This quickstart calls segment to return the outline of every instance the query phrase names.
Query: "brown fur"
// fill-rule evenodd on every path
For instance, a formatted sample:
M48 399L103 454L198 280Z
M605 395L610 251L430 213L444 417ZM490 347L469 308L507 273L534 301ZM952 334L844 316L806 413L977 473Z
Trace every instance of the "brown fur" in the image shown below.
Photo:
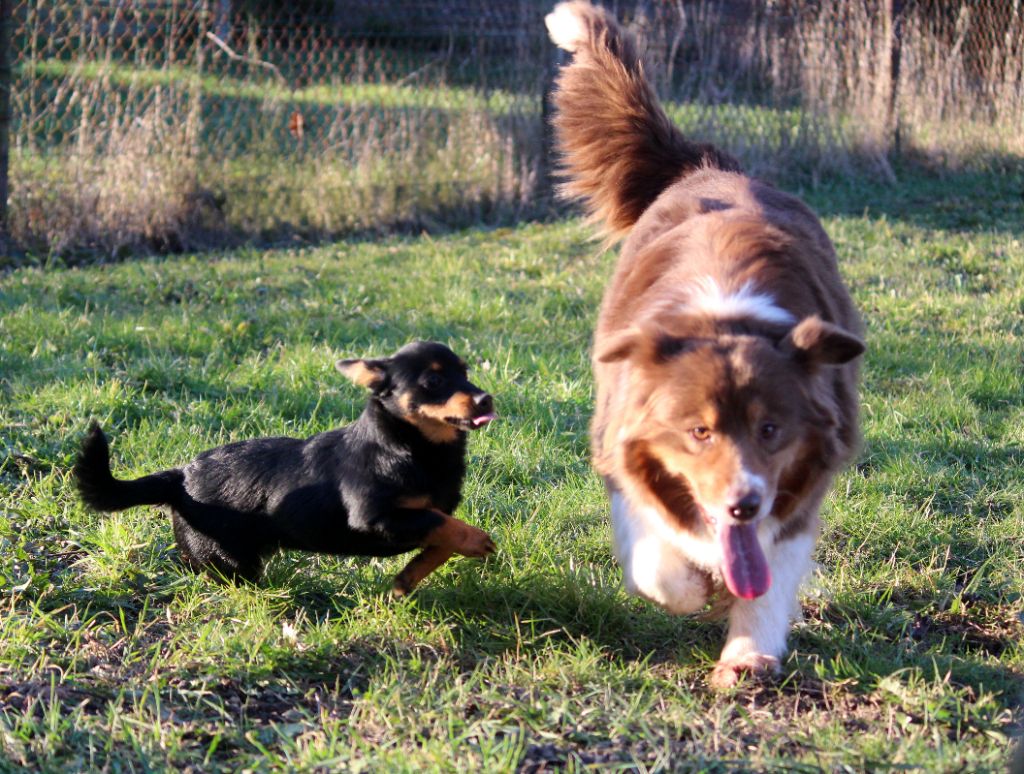
M583 3L573 3L587 19L590 42L576 52L572 67L563 68L557 82L556 102L559 111L553 122L567 180L562 191L570 197L583 199L591 217L613 236L622 236L673 180L706 164L725 169L739 169L736 160L710 146L688 142L666 116L644 75L643 66L632 37L622 33L615 20L602 9Z
M853 456L857 442L857 357L863 350L860 321L840 278L832 245L813 213L799 200L740 173L736 160L712 147L690 142L669 122L646 79L633 41L608 13L583 1L560 5L547 20L554 39L574 52L573 61L559 75L554 123L569 196L582 199L590 215L612 236L626 239L602 304L594 340L594 373L597 392L592 431L593 461L612 495L620 492L634 507L653 508L668 528L714 545L714 513L728 520L737 480L763 480L771 511L757 516L771 521L775 544L818 530L818 508L834 473ZM716 670L716 681L757 664L777 663L778 653L751 652ZM709 568L707 557L691 556L695 567ZM712 566L711 585L720 588L721 578ZM570 14L577 23L558 26Z

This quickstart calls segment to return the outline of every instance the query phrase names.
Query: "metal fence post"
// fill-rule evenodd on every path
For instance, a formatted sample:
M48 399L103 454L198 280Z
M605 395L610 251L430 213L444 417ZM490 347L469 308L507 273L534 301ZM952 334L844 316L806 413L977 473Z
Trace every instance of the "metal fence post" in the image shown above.
M542 105L543 139L543 146L540 164L540 176L539 193L544 199L545 206L549 208L554 206L556 199L555 171L557 168L555 135L552 121L555 113L554 100L555 85L558 74L565 61L564 51L547 40L547 45L551 53L547 59Z
M8 215L9 179L9 163L10 133L12 121L11 104L11 93L13 78L11 47L13 36L13 19L12 10L13 0L0 0L0 245L9 233Z

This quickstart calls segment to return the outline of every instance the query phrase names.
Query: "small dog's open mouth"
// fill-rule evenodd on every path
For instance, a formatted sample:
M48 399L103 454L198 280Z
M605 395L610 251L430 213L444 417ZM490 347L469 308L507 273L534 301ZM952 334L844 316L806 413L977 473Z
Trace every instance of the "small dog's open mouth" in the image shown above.
M488 424L498 417L495 412L489 412L472 418L454 417L447 417L446 421L450 424L461 429L478 429Z

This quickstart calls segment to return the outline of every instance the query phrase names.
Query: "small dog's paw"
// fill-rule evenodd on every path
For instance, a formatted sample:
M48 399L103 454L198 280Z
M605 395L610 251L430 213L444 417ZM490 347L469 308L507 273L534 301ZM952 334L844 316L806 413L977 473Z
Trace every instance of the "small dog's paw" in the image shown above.
M458 552L465 556L477 558L483 558L489 555L495 551L496 547L490 536L482 530L467 525L467 531Z
M779 673L780 669L780 662L776 657L755 653L751 653L734 659L719 661L711 672L709 683L714 690L726 690L734 687L744 677L759 681L769 678Z
M394 578L391 590L391 596L396 599L404 597L408 595L415 589L416 583L411 582L409 578L405 577L406 573L401 573Z

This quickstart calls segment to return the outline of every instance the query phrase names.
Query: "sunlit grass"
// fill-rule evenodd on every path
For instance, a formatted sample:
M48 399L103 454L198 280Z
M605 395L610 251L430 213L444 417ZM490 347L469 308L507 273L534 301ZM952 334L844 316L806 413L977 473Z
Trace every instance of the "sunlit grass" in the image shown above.
M908 179L898 188L844 186L812 193L869 330L863 392L864 451L826 502L819 575L808 590L781 684L718 698L704 679L723 641L720 625L669 616L624 594L610 551L604 490L586 460L591 387L587 349L596 309L614 257L599 254L578 222L266 251L249 249L71 269L22 268L0 277L0 579L7 598L0 616L0 768L46 770L200 768L204 770L510 770L585 765L697 771L828 770L997 771L1006 765L1009 737L1021 723L1024 503L1024 409L1020 388L1024 253L1018 178ZM385 591L401 560L338 559L289 553L274 560L261 586L224 586L180 568L167 515L145 507L106 517L83 509L67 477L78 440L92 416L109 429L117 471L128 476L176 465L215 443L267 434L308 435L352 420L362 403L360 392L338 379L330 364L340 355L383 354L421 336L446 341L470 362L474 380L495 394L502 420L472 437L462 517L492 532L500 552L485 564L457 559L432 576L412 599L393 604Z

